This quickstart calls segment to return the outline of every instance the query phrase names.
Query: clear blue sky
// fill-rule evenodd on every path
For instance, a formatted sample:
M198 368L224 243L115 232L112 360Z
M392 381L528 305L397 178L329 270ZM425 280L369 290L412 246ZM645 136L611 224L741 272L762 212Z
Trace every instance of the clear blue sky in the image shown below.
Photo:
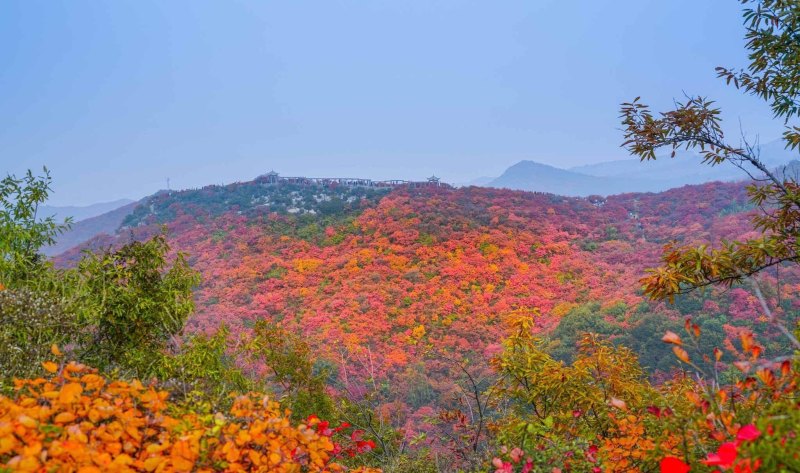
M761 102L726 87L714 74L715 65L745 65L739 1L733 0L513 0L490 1L406 0L177 1L3 0L0 11L0 171L18 173L47 164L55 179L54 205L85 204L125 197L137 198L163 188L169 176L173 189L246 180L273 169L285 175L346 176L419 179L434 173L453 183L498 174L522 158L564 167L626 157L619 146L618 103L640 95L653 104L665 106L685 92L715 97L724 108L732 131L738 132L738 121L764 141L778 139L781 129Z

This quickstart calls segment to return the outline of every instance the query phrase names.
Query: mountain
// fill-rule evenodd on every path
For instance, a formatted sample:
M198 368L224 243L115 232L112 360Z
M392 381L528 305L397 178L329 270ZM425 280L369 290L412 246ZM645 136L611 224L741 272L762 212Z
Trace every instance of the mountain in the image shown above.
M510 167L499 177L484 184L490 187L545 192L574 196L607 195L631 192L658 192L690 184L699 184L716 181L737 181L746 178L740 169L727 162L714 166L704 165L699 155L686 151L679 151L674 158L663 156L656 160L643 162L635 158L599 163L562 169L530 161L523 161ZM781 140L760 146L760 158L768 167L777 168L800 156L795 152L785 149Z
M106 213L135 202L130 199L121 199L113 201L93 204L86 206L50 206L44 205L39 208L39 214L43 216L55 216L57 220L62 220L72 216L73 222L77 222Z
M93 238L101 234L106 234L111 235L115 233L122 223L125 218L135 209L138 203L132 201L128 203L100 215L85 218L72 224L69 230L56 237L56 243L41 249L42 253L50 257L60 254Z
M416 426L429 416L432 406L442 407L458 397L459 369L443 360L470 360L470 373L478 379L491 373L487 360L497 353L514 317L530 317L544 348L565 361L574 355L581 332L593 331L632 348L653 376L675 368L671 347L659 340L666 330L681 332L687 314L704 313L701 324L712 324L707 332L734 334L742 327L756 327L760 334L772 330L761 318L757 302L740 288L714 290L677 297L675 306L651 302L642 295L639 280L647 268L657 265L664 245L673 240L686 244L740 238L751 230L750 211L744 183L712 183L647 194L629 194L590 199L480 187L367 189L358 187L275 184L257 181L152 196L130 213L117 234L98 237L82 246L95 249L146 238L166 225L172 249L188 253L187 261L203 276L195 295L197 310L187 323L187 331L210 333L225 325L234 340L260 319L269 320L305 337L334 386L356 389L365 381L387 387L379 409L397 425ZM595 185L606 180L532 163L518 169L554 180L569 177L578 185ZM55 259L59 265L75 264L81 248L75 248ZM781 280L796 280L788 267Z
M488 182L486 186L491 187L542 192L568 196L608 195L621 192L624 187L624 182L615 178L598 177L558 168L532 161L522 161L507 169L501 176Z

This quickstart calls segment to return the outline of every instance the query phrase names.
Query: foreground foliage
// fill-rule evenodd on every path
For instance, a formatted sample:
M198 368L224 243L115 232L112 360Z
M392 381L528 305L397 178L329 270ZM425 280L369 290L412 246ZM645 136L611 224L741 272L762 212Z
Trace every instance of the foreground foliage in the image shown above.
M62 227L36 214L47 195L50 177L6 178L0 185L0 371L0 459L8 470L127 471L333 471L380 466L388 473L453 471L540 472L778 472L800 470L800 412L798 350L800 186L784 174L765 168L752 145L732 146L724 140L719 112L705 98L693 98L658 117L637 100L622 107L627 149L646 160L662 149L697 148L707 163L753 166L756 185L710 184L660 194L578 199L486 189L410 189L383 194L332 188L268 186L258 181L153 197L128 220L130 236L95 240L95 252L72 258L76 268L57 270L37 253ZM744 0L751 64L746 73L720 69L721 76L768 102L779 118L792 119L798 112L797 34L800 11L795 1ZM60 347L83 364L54 363ZM787 128L787 147L800 144L797 127ZM654 264L663 245L662 265L640 280L643 269ZM194 256L172 251L161 223L171 230L170 242ZM701 242L723 238L715 248Z
M236 397L228 412L217 411L211 406L183 406L170 403L169 394L137 381L110 381L83 365L70 363L61 366L53 362L44 362L43 369L54 374L48 377L17 381L13 397L0 397L0 465L14 471L78 471L83 472L176 471L331 472L346 470L334 460L344 450L332 440L337 431L315 416L295 426L279 404L263 395L251 394ZM363 468L352 471L367 473L374 470Z
M737 472L772 471L796 471L800 466L800 412L798 363L786 358L778 360L762 359L763 349L750 332L743 332L734 350L715 349L713 353L696 355L713 360L709 373L699 367L693 354L703 334L698 326L687 319L684 338L670 331L663 338L687 369L667 382L654 386L642 377L637 361L623 348L615 348L587 337L583 342L584 349L572 366L565 366L553 360L540 350L540 343L523 330L510 338L505 351L497 360L506 402L510 403L509 415L497 423L497 438L503 447L493 462L498 473L567 471L624 472L661 471L667 473L731 470Z

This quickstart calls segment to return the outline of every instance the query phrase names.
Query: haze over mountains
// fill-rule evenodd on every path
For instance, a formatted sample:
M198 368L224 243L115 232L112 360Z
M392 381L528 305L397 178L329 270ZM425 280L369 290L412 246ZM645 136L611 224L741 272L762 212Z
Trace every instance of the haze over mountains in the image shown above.
M39 214L46 217L53 216L59 221L63 220L69 217L73 218L73 222L77 222L109 212L134 202L132 199L120 199L112 201L97 203L85 206L52 206L44 205L39 208Z
M568 196L609 195L632 192L657 192L690 184L699 184L716 181L737 181L749 178L742 170L729 163L724 163L713 167L702 163L700 156L694 153L684 151L677 153L675 159L664 156L654 161L642 162L635 158L606 162L563 169L533 161L522 161L508 168L502 175L483 184L473 183L474 185L551 193ZM789 164L793 159L797 159L800 155L783 147L783 142L772 142L761 146L761 160L770 167L775 168Z
M635 158L591 164L564 169L533 161L525 160L511 166L499 177L481 177L463 185L541 192L574 197L597 195L606 196L634 192L660 192L687 185L700 184L717 181L739 181L748 179L747 174L728 162L713 167L702 163L700 157L694 153L683 151L677 153L675 159L664 156L654 161L642 162ZM71 229L58 237L56 244L42 250L47 256L55 256L100 234L113 235L128 215L132 213L139 203L128 198L86 206L57 207L45 206L40 209L41 215L55 215L59 221L70 215L74 221ZM784 167L794 173L800 170L800 162L796 161L797 153L783 148L783 142L776 141L761 146L761 160L774 169Z
M55 244L42 248L41 252L47 256L54 256L62 253L89 240L94 237L103 234L113 234L121 225L126 216L135 209L139 202L124 199L116 202L118 206L102 213L78 220L72 224L69 230L57 236ZM82 208L86 210L90 207L97 209L113 203L99 204Z

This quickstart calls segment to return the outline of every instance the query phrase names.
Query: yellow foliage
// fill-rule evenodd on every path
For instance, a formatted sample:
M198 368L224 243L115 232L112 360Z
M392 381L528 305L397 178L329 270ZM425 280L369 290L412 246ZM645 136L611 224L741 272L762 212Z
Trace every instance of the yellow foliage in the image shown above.
M556 304L551 311L551 315L555 317L560 318L564 316L568 313L573 309L579 305L572 302L561 302Z
M412 330L412 334L413 338L418 339L419 339L425 335L426 331L425 326L423 325L419 325Z
M297 271L301 273L312 272L318 268L323 262L322 260L314 258L299 258L294 260L294 266Z
M109 381L83 365L69 363L52 379L17 380L15 398L0 396L0 468L15 471L128 472L226 471L257 472L342 472L346 469L333 460L334 445L329 437L317 432L318 419L312 417L306 424L293 425L280 405L264 396L253 394L237 397L228 414L216 413L179 412L168 403L168 393L144 386L139 382ZM363 468L355 471L366 473L379 471Z

